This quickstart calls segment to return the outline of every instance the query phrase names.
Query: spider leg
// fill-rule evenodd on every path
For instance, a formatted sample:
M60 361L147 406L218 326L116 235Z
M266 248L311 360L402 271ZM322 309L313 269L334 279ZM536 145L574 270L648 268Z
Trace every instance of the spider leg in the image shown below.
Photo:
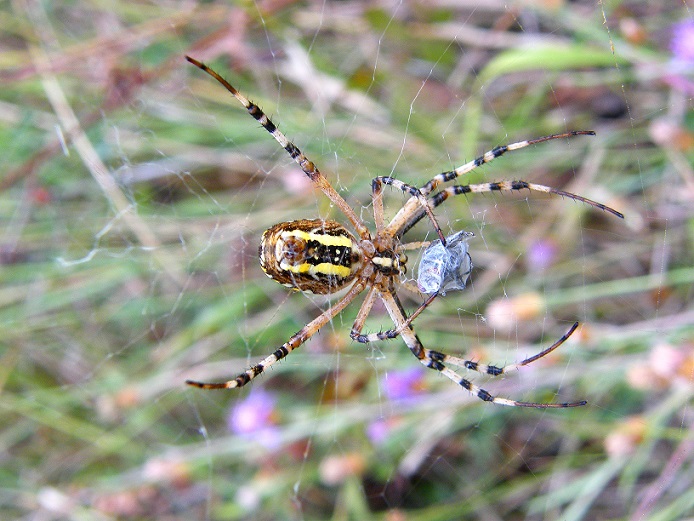
M247 110L249 114L261 124L298 164L311 181L339 208L350 221L361 238L371 238L368 229L354 211L330 184L314 163L307 159L298 147L291 142L286 137L274 124L261 108L254 104L233 87L230 83L213 70L203 63L186 55L186 60L210 75L226 88Z
M453 195L463 195L471 193L480 193L502 191L519 191L525 189L566 197L597 208L623 219L624 215L620 212L606 205L573 193L547 186L523 181L505 181L466 185L452 185L429 197L427 202L432 208L436 208ZM416 200L410 198L385 229L384 233L394 235L398 234L402 236L413 227L427 215L419 206Z
M523 407L544 409L551 408L561 408L576 407L585 405L586 401L559 403L541 403L517 401L493 396L487 391L477 386L446 366L439 353L424 348L410 324L402 330L401 335L410 350L424 366L438 371L470 393L481 400L507 406ZM407 319L401 304L396 294L392 289L380 295L394 323L403 325ZM536 356L523 361L520 365L526 365L540 357ZM554 345L541 353L542 357L559 345Z
M414 280L401 280L399 283L399 287L409 292L413 295L421 296L424 295Z
M372 198L374 217L376 232L376 236L379 236L382 232L385 226L385 213L384 211L382 183L378 182L375 178L372 182Z
M595 135L595 131L571 131L569 132L549 135L529 140L522 141L510 144L498 146L473 160L451 171L444 172L436 176L427 183L421 189L421 194L428 195L441 184L452 180L462 175L466 174L482 165L488 163L510 151L521 149L532 145L551 140L566 138L582 135Z
M356 322L349 336L354 340L361 343L367 343L384 340L393 339L400 335L405 328L409 328L411 324L431 303L438 295L438 293L434 293L427 298L405 321L394 329L368 334L360 334L363 327L363 320L358 329Z
M379 176L373 179L372 183L374 194L377 186L380 194L381 189L381 184L389 185L399 189L415 198L431 221L436 232L443 245L446 246L446 240L434 214L432 208L428 202L426 196L416 187L403 182L390 176Z
M351 330L350 333L351 340L358 340L361 335L365 322L371 311L377 297L378 293L377 289L373 286L371 286L368 291L363 301Z
M226 382L208 383L191 380L186 380L186 384L205 389L225 389L241 387L265 371L271 366L285 357L295 349L299 347L310 338L357 297L365 288L364 283L357 281L350 289L339 301L309 323L296 333L273 353L235 378Z
M399 246L402 250L406 251L411 250L418 250L427 248L431 245L433 241L411 241L413 242L404 243Z
M468 173L481 165L488 163L507 152L516 150L546 141L582 135L595 135L595 131L573 131L567 133L555 134L496 147L475 159L451 171L444 172L436 176L418 190L418 196L408 200L396 214L384 230L384 234L391 236L402 236L425 216L429 216L432 210L446 199L455 189L450 190L446 195L441 196L444 190L435 196L428 199L429 208L425 209L419 196L428 196L441 184L455 179L460 176ZM571 193L549 187L518 181L528 186L522 187L568 197L585 203L613 214L618 217L623 218L623 214L607 206ZM481 189L476 191L492 191L500 189L499 187L510 183L486 183L487 189ZM403 191L410 192L409 185ZM480 185L469 185L482 187L486 184Z
M499 367L464 359L438 352L427 350L430 358L441 361L442 363L464 368L468 370L475 371L479 373L493 376L497 376L508 373L519 368L527 365L547 355L556 349L566 341L575 331L580 323L576 322L572 326L563 336L549 347L539 353L520 362Z
M430 198L431 204L435 207L443 203L450 195L458 195L472 193L480 193L500 191L519 191L525 189L557 195L578 201L594 207L612 214L620 218L624 218L623 214L612 208L603 204L576 194L568 192L551 187L519 180L520 181L506 181L467 185L453 185L445 188Z

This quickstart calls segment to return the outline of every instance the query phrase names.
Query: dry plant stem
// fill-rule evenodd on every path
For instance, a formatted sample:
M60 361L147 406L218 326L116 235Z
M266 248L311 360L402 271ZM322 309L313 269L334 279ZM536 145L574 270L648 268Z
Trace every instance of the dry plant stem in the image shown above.
M165 272L178 287L183 287L185 278L179 267L166 255L161 252L161 245L148 225L132 211L132 206L112 177L83 130L77 118L54 75L48 72L49 60L43 52L36 48L32 48L31 53L37 68L40 72L43 86L49 100L62 127L67 131L71 141L83 162L107 198L113 206L116 213L134 234L142 246L152 251L152 255Z

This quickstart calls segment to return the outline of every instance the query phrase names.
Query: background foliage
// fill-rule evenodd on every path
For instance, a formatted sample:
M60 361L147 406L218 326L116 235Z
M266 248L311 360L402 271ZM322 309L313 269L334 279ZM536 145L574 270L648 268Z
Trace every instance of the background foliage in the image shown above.
M694 514L693 439L694 317L691 291L694 191L694 24L689 1L364 2L360 1L56 2L18 0L2 3L0 126L2 149L0 269L0 348L1 422L0 508L4 518L41 519L679 519ZM185 378L226 379L267 354L328 304L313 297L292 294L263 275L256 261L257 238L268 225L295 218L337 216L286 155L217 83L183 60L186 53L211 64L268 112L368 220L371 177L391 173L416 185L496 145L569 129L595 129L597 137L552 142L506 156L471 176L470 181L520 179L557 186L604 202L626 213L624 222L570 201L526 194L470 197L437 212L446 231L471 229L474 270L471 288L436 301L415 323L426 346L497 363L517 361L555 341L576 319L584 324L577 334L551 357L499 381L478 380L493 393L521 400L589 400L588 407L559 411L512 410L475 401L442 377L420 370L400 340L368 349L348 341L355 306L267 375L241 392L208 393L183 386ZM382 309L376 308L367 330L390 327ZM411 237L425 239L432 231L420 224ZM387 207L398 208L403 195L391 192Z

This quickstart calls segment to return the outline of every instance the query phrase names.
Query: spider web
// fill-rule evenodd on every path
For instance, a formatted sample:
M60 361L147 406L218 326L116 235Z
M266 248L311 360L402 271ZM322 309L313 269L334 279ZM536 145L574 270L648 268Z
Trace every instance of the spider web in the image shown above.
M352 1L280 6L270 3L157 6L151 13L125 1L112 15L93 6L47 7L26 0L12 14L38 29L29 64L10 79L34 78L47 103L3 101L17 151L40 165L11 205L4 233L7 264L23 308L8 308L8 364L19 369L8 385L8 450L35 474L8 479L7 487L27 493L37 509L68 518L83 513L115 518L300 519L389 517L598 519L634 516L678 519L694 509L691 490L693 342L687 221L691 221L692 56L670 46L673 23L692 17L688 2L653 8L637 1L609 7L600 2L438 3L433 7L394 1L368 7ZM532 193L482 194L451 198L435 212L445 235L469 230L473 272L467 288L436 300L413 324L422 343L430 349L502 366L539 353L579 321L583 327L552 355L500 379L464 374L494 395L523 401L564 402L587 399L587 408L538 411L485 404L413 358L401 338L362 346L348 340L360 299L294 353L241 390L209 392L183 387L185 378L225 381L265 357L339 298L293 293L264 276L256 260L261 232L277 222L318 217L346 221L277 144L218 83L183 60L185 53L207 62L259 106L323 173L372 229L371 178L387 174L417 186L501 144L563 131L593 129L598 136L558 140L510 153L460 179L460 184L521 179L569 190L624 211L625 222L573 201ZM384 307L376 304L364 332L391 329ZM410 241L436 238L426 218L405 237ZM392 217L407 197L387 188L386 217ZM27 511L18 492L5 501L18 516ZM422 296L399 292L408 312L416 310ZM47 447L39 465L22 441ZM409 254L408 276L414 281L420 252ZM52 138L35 151L38 129ZM97 86L82 98L80 81Z

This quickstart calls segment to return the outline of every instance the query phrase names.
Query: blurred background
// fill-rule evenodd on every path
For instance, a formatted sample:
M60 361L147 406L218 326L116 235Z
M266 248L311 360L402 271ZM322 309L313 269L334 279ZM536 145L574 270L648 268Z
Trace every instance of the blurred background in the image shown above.
M694 328L692 246L694 239L694 22L690 1L527 0L523 1L189 1L51 2L16 0L1 3L0 92L1 171L0 402L0 509L3 519L428 519L623 519L674 520L694 516ZM589 401L586 407L560 410L513 409L482 402L418 363L400 339L364 346L348 339L359 304L353 304L302 347L244 389L214 392L185 387L185 379L226 380L267 355L335 300L292 292L264 276L256 257L262 230L280 221L322 217L345 221L281 148L216 81L184 60L186 54L206 62L265 110L371 226L371 178L386 174L418 186L498 145L567 130L595 130L597 136L557 140L508 154L468 175L461 183L519 179L549 185L600 201L626 214L624 220L567 199L526 192L453 197L436 212L445 234L468 229L474 269L469 287L436 300L413 324L426 347L497 365L523 360L549 346L579 320L580 329L552 355L501 378L467 375L494 395L527 401ZM393 326L382 306L375 306L364 331L386 330ZM391 217L406 199L400 191L386 189L386 214ZM432 228L425 219L406 236L411 240L433 239ZM403 303L412 312L423 298L402 291ZM408 276L414 277L420 251L411 253Z

